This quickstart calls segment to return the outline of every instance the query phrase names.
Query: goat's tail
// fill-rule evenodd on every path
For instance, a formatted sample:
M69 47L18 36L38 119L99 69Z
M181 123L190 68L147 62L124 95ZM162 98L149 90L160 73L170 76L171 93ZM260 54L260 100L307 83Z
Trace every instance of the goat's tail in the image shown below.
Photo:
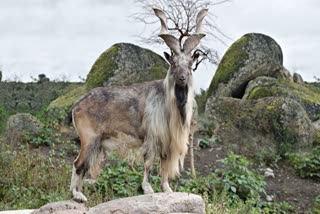
M65 120L66 125L70 126L72 124L73 120L72 112L73 108L72 107L68 114L66 118L66 122Z

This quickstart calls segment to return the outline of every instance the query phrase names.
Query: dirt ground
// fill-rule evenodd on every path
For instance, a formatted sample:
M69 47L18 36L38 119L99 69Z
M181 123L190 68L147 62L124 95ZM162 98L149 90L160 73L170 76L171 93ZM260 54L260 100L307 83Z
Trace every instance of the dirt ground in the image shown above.
M298 176L290 166L282 161L277 164L277 167L273 167L272 169L274 172L275 178L269 177L265 179L267 185L266 190L267 194L274 197L274 201L278 202L285 201L289 203L294 206L298 213L308 213L312 206L312 202L320 193L320 180L304 179ZM221 145L216 145L212 148L208 148L204 149L199 148L194 151L195 167L198 175L206 175L213 171L217 168L221 167L217 161L217 160L225 158L228 150L227 146ZM189 156L188 154L185 164L187 169L189 166Z

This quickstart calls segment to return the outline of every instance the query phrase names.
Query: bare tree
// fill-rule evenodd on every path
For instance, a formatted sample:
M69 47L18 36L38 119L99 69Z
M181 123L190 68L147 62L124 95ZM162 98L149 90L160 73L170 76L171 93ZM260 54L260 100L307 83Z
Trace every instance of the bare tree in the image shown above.
M199 11L206 8L209 9L221 4L231 1L232 0L134 0L137 5L142 8L142 12L135 13L132 17L135 21L141 22L147 25L152 25L158 22L154 17L152 8L157 8L164 11L168 21L167 25L169 33L179 39L181 48L185 40L196 32L196 16ZM231 39L223 33L218 27L215 21L216 17L212 12L209 12L207 17L204 21L205 32L207 35L207 39L214 39L226 45L225 40ZM193 70L197 69L199 64L206 60L215 65L219 64L220 59L216 50L204 45L200 45L200 47L194 51L199 55L198 59L195 64ZM158 37L159 28L157 28L152 30L150 34L144 35L142 34L138 36L143 43L152 44L162 44L163 40Z

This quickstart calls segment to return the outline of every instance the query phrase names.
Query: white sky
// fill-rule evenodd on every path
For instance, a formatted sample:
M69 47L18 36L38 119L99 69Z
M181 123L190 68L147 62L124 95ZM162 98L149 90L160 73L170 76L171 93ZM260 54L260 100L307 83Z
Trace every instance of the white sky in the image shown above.
M166 47L150 46L138 43L135 35L146 30L143 24L130 22L129 15L139 10L131 0L0 0L0 68L3 72L3 79L29 81L31 76L36 77L41 73L45 74L51 79L65 79L73 81L79 81L79 76L85 78L94 62L101 53L115 43L124 42L134 43L153 50L162 55ZM314 81L314 76L320 76L320 0L233 0L232 2L215 7L210 11L217 15L216 22L223 32L235 40L247 33L254 32L267 34L276 40L282 48L284 55L284 65L292 72L299 72L306 81ZM217 67L207 64L200 67L199 71L194 75L196 88L207 88ZM222 57L227 47L216 41L206 41L210 47L217 49ZM233 42L226 40L229 45Z

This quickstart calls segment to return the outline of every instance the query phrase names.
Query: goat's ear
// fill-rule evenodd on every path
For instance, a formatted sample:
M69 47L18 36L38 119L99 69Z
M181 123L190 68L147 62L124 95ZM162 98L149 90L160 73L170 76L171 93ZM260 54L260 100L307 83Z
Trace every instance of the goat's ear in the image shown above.
M195 51L192 56L193 62L196 62L200 55L197 51Z
M177 55L179 55L181 52L180 44L178 39L173 36L169 34L162 34L158 36L161 37L169 48Z
M172 62L172 58L170 54L166 52L164 52L164 55L167 61L170 63Z
M194 34L190 36L185 42L183 46L184 51L187 55L188 54L199 44L201 39L206 35L204 34Z

